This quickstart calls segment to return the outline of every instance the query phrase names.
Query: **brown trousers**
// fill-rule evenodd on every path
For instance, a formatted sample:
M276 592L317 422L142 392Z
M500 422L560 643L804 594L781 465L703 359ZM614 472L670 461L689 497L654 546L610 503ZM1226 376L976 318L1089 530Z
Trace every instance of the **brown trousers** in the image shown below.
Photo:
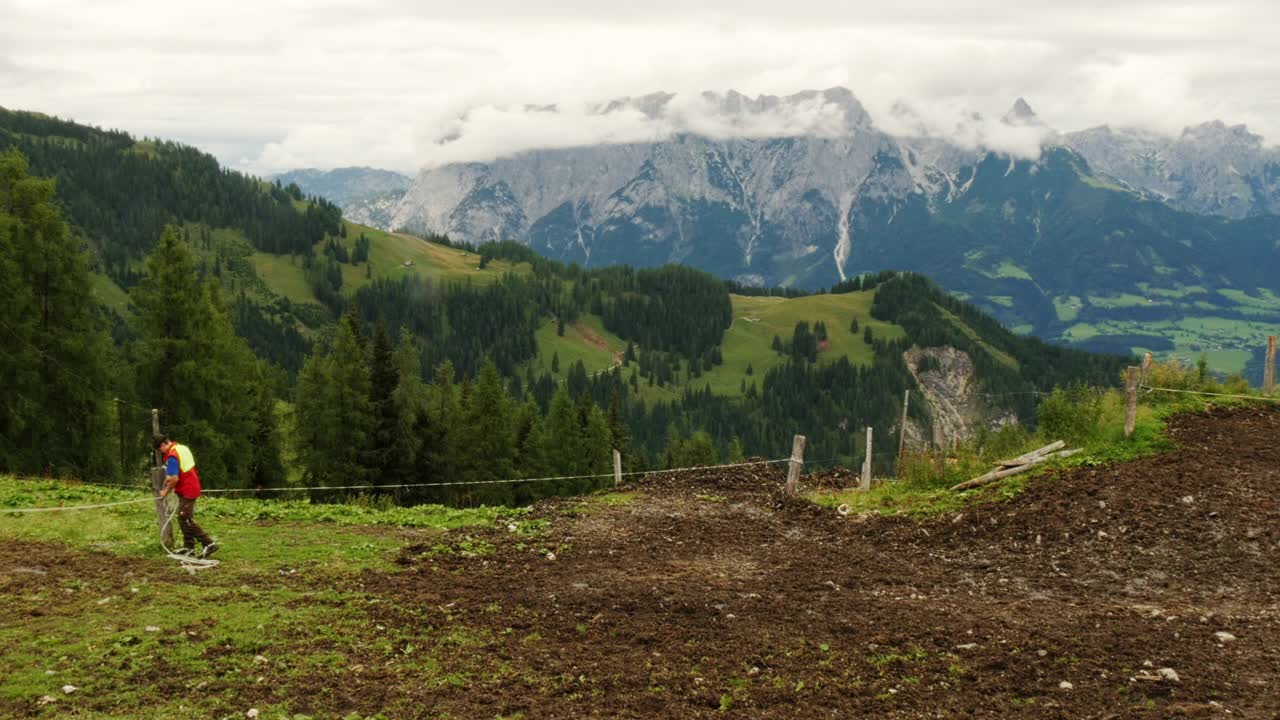
M183 538L185 548L194 550L196 540L200 541L201 545L206 548L214 542L207 533L205 533L195 521L194 516L196 498L186 498L179 495L178 512L179 525Z

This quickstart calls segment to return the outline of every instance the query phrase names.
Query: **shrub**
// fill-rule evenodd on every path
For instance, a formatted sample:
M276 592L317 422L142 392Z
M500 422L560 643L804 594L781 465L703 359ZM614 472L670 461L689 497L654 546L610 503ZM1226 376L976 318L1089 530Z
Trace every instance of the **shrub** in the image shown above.
M1093 389L1083 385L1074 385L1064 389L1060 387L1043 400L1038 410L1038 416L1040 432L1043 437L1064 440L1074 445L1087 443L1098 430L1102 407L1100 394Z

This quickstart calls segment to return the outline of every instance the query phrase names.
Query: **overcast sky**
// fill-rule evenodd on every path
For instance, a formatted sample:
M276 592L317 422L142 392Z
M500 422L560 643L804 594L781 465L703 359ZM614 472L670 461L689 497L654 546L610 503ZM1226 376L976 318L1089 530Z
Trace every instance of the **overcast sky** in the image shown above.
M589 103L665 90L687 98L703 90L786 95L806 88L849 87L881 124L896 101L905 101L940 128L969 111L997 118L1021 95L1048 124L1066 131L1102 124L1142 126L1169 133L1210 118L1245 124L1274 144L1280 136L1280 4L1273 1L1095 2L891 0L869 3L846 0L717 0L695 3L684 0L607 3L596 0L301 0L194 2L175 0L0 0L0 106L44 112L143 135L181 140L208 150L228 165L259 174L297 167L364 165L410 171L426 163L479 159L538 145L636 138L635 117L604 122L585 111ZM523 111L524 104L553 104L562 110L558 116Z

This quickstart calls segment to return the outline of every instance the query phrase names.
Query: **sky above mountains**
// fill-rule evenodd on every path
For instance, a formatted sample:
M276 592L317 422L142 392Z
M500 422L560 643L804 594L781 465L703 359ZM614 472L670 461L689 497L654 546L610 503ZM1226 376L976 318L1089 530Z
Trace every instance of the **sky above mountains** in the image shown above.
M280 0L276 2L182 3L136 0L96 3L61 0L0 0L0 106L40 111L138 134L178 139L211 151L229 166L263 174L296 167L377 166L410 172L424 164L483 159L531 147L648 139L678 130L704 128L727 134L818 132L834 127L833 105L821 101L745 123L724 123L701 90L787 95L806 88L849 87L881 128L903 125L972 142L993 139L970 119L975 112L995 123L1018 96L1026 97L1046 124L1065 130L1101 124L1135 125L1171 134L1209 118L1247 124L1274 145L1280 136L1280 8L1269 1L1156 3L983 1L961 4L934 0L867 3L832 0L715 0L695 4L674 0L624 4L581 0L452 2L397 0ZM601 114L598 103L659 90L676 93L672 113L657 122L637 108Z

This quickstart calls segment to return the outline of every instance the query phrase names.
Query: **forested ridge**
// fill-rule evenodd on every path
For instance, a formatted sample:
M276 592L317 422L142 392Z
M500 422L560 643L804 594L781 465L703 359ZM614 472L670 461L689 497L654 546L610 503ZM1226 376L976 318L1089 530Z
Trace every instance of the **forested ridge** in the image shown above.
M857 428L878 426L877 452L895 446L902 391L915 386L901 353L912 346L952 345L970 353L985 391L1008 397L994 401L1030 420L1036 392L1078 382L1114 385L1123 359L1070 351L1016 335L918 275L887 273L855 278L830 292L874 294L870 316L840 318L840 323L799 321L791 333L758 350L770 361L742 379L738 392L713 392L708 377L722 365L738 287L686 267L592 269L552 262L515 243L491 243L474 249L432 237L432 242L477 254L480 270L500 259L512 269L486 281L387 272L370 261L371 238L350 230L332 205L218 167L209 156L177 144L145 141L30 114L0 111L0 142L18 148L3 155L5 188L0 190L0 279L18 289L0 328L9 338L0 373L12 390L0 412L0 469L109 478L132 476L145 454L144 408L161 408L163 424L198 450L203 474L223 487L366 485L399 501L522 502L550 493L582 491L592 480L397 490L404 484L606 473L612 448L622 450L628 469L704 463L754 455L785 456L793 433L807 434L812 457L854 465L862 460ZM589 317L626 344L605 368L547 358L538 331L552 322L559 337ZM289 301L253 270L253 251L296 257L315 301ZM129 291L129 309L107 336L109 314L84 292L95 265ZM858 360L826 350L835 334L870 351ZM905 329L905 337L878 337L871 330L873 318ZM50 449L39 438L58 431L76 440ZM353 265L368 279L355 290L342 285ZM750 291L757 297L802 298L794 290ZM922 403L910 409L916 420L928 420Z

